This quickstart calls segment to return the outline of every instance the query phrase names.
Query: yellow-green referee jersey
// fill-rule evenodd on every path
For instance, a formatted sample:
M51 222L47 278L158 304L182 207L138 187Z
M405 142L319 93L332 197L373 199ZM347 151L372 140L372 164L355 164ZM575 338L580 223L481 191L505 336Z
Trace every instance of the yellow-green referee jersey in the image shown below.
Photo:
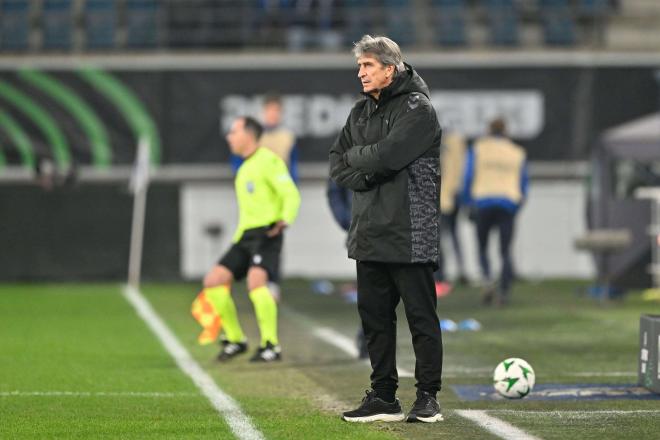
M238 242L246 230L256 228L264 227L281 220L291 225L297 216L300 204L300 194L290 175L287 167L284 161L269 149L260 147L249 157L244 160L237 173L235 180L235 188L239 211L239 219L238 226L233 238L234 243Z

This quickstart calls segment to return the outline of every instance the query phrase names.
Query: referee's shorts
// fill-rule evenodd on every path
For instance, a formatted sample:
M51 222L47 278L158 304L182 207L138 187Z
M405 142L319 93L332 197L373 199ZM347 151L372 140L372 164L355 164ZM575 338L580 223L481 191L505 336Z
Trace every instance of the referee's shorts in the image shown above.
M271 229L271 225L264 227L256 228L246 230L240 240L232 245L230 249L219 259L218 264L227 267L232 274L235 280L239 281L245 278L250 267L254 266L263 268L266 271L271 282L277 282L278 280L280 261L280 256L283 240L283 232L274 237L267 237L267 231Z

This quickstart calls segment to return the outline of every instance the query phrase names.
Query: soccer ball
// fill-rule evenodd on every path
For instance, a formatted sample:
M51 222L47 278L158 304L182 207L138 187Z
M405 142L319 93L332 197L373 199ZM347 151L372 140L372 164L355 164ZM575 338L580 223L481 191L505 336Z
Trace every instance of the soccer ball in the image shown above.
M535 381L535 374L531 366L525 360L518 358L508 358L497 365L493 375L493 382L495 390L504 397L511 399L519 399L528 395L534 387Z

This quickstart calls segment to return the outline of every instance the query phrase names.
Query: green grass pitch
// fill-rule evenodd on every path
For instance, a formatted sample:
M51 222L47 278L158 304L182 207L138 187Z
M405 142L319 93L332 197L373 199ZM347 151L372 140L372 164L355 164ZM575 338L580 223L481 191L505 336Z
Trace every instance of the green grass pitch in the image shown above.
M197 346L195 337L200 330L188 312L199 287L193 284L147 284L141 289L160 316L222 390L235 398L266 439L486 439L498 437L456 414L455 410L478 409L542 439L588 439L657 438L660 427L660 405L658 401L530 401L462 402L450 390L451 384L488 384L496 363L510 356L525 358L535 369L538 383L636 383L639 315L658 312L658 303L643 302L637 292L630 293L623 302L601 304L575 293L586 284L572 280L517 284L510 307L497 310L480 307L477 289L465 287L440 300L438 307L440 317L454 319L476 318L484 325L480 332L445 333L444 389L439 396L446 421L435 424L350 424L340 421L339 413L356 405L369 385L369 367L314 336L314 327L329 327L352 339L358 324L356 306L344 303L338 295L320 296L311 294L308 280L290 280L282 286L283 300L279 322L285 360L274 365L249 364L247 355L223 365L214 361L218 346ZM6 284L0 286L0 438L94 438L159 439L234 438L227 424L183 373L123 297L119 284ZM254 348L258 337L252 306L240 284L234 293L243 325ZM399 314L398 364L414 371L414 358L401 306ZM399 397L407 410L414 399L414 378L400 378Z

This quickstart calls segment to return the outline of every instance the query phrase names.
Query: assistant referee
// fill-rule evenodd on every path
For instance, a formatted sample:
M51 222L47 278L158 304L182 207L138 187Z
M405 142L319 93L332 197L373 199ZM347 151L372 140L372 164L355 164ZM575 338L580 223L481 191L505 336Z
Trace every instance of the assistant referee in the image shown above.
M278 272L283 239L283 230L295 220L299 210L300 196L284 161L267 148L259 147L259 140L263 130L259 122L250 117L239 117L233 123L226 137L232 153L242 157L244 161L235 178L235 188L239 211L239 220L231 248L207 274L204 279L204 287L207 296L221 318L225 335L218 360L225 361L247 351L248 344L239 322L234 302L231 296L231 283L246 278L250 298L254 306L261 337L260 345L250 361L257 362L269 362L281 359L281 352L277 332L277 305L267 286L268 281L273 279Z

